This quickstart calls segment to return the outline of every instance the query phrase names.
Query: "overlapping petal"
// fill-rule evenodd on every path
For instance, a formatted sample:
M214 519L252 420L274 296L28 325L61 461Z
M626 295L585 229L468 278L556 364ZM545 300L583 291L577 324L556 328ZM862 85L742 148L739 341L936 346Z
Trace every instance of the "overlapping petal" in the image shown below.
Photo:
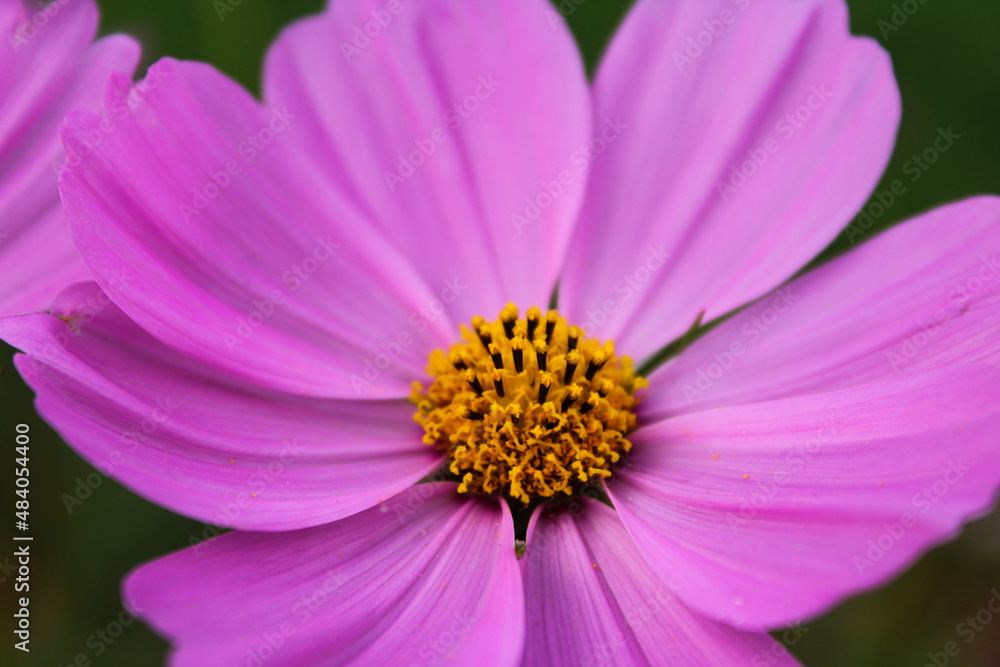
M685 330L700 313L709 321L779 285L828 243L863 203L887 162L899 117L899 98L887 54L871 41L850 37L842 0L787 3L638 1L597 76L595 112L572 38L544 0L496 3L340 1L282 34L266 63L266 107L210 67L164 59L137 88L120 72L105 87L103 115L76 110L63 125L62 191L76 242L98 283L68 288L47 314L0 320L0 336L24 351L17 366L37 394L38 411L92 464L157 503L208 522L261 532L235 532L140 568L125 584L128 606L174 642L177 665L267 664L797 664L764 630L817 614L849 594L880 584L995 502L1000 446L1000 349L996 257L998 201L984 198L941 209L798 281L718 327L654 376L632 454L607 489L620 515L595 500L534 515L520 567L507 503L455 496L455 484L411 485L440 464L404 400L431 350L451 343L458 322L515 303L544 305L563 266L562 308L572 321L640 360ZM49 153L19 154L36 95L24 107L0 108L0 177L10 155L31 167L18 182L38 192ZM46 224L19 228L16 242L37 246L61 218L42 194L14 198L6 177L0 205ZM136 58L131 41L112 37L87 51L73 90ZM56 244L43 262L19 258L23 275L77 271L69 244ZM55 59L31 78L35 87L66 72ZM94 26L62 43L82 51ZM14 84L2 70L0 93Z
M511 0L504 2L338 0L322 15L296 23L283 33L267 56L264 95L269 104L298 109L300 117L288 133L307 150L330 187L350 198L415 265L429 286L442 289L450 280L467 288L446 307L456 322L467 322L474 315L493 315L511 300L523 308L546 305L556 280L584 192L586 173L578 169L580 150L590 139L591 101L580 55L568 30L546 0Z
M522 562L527 602L527 632L523 666L549 667L585 665L662 665L698 667L743 664L798 665L785 648L763 633L744 633L689 610L645 562L612 508L590 499L581 499L573 511L538 508L529 529L526 553Z
M973 363L996 364L1000 359L1000 198L982 197L942 207L882 234L853 251L804 275L724 322L652 375L642 417L648 422L668 416L720 406L777 399L888 379L898 374Z
M513 526L507 505L492 500L456 498L454 484L420 485L366 512L334 524L285 534L232 533L141 567L127 579L123 590L127 605L176 643L173 665L214 667L257 660L270 665L518 665L523 641L524 612L520 573L514 551Z
M635 431L629 463L609 484L611 498L643 555L686 603L711 617L752 628L776 627L816 615L847 595L882 584L930 548L954 537L964 522L988 511L995 502L1000 464L1000 373L985 366L902 375L884 382L767 403L720 408L664 420Z
M640 0L620 29L602 63L595 82L595 121L618 123L620 132L593 151L589 192L561 284L561 307L590 333L615 340L621 350L640 360L687 330L701 312L708 321L763 294L794 274L833 239L867 199L889 160L900 115L900 99L888 55L871 39L850 37L844 0L805 0L798 2L761 2Z
M101 471L158 504L212 524L256 530L285 530L320 524L359 512L410 486L438 466L441 458L421 441L422 431L412 420L413 406L407 401L347 401L302 397L259 389L214 370L159 343L121 313L93 283L72 286L56 299L52 315L38 314L0 320L0 337L27 353L16 358L17 368L37 395L36 409L71 445Z
M62 131L68 159L59 182L77 246L99 283L134 321L165 343L201 361L269 387L317 396L359 398L398 398L408 396L409 382L422 371L429 351L451 340L455 328L438 306L442 295L432 292L398 252L371 225L360 222L364 215L323 181L283 136L302 111L293 107L265 109L237 85L208 66L165 59L151 67L148 77L133 89L123 77L113 77L105 91L104 118L83 111L70 114Z
M4 276L0 292L0 316L45 310L59 290L90 275L74 246L60 203L56 180L63 157L57 131L64 115L73 107L98 108L103 84L112 70L131 77L139 57L139 46L130 38L116 34L91 44L97 29L98 14L93 0L54 3L45 8L15 0L0 0L0 31L4 44L0 51L0 272Z

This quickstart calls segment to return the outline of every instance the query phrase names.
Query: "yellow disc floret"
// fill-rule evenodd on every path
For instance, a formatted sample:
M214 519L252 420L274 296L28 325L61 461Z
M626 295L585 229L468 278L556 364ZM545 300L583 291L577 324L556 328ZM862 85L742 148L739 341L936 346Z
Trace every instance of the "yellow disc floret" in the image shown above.
M629 357L616 358L613 342L601 344L551 310L545 315L535 306L520 320L517 308L510 303L493 323L475 316L469 328L462 326L462 341L445 351L432 352L427 370L433 381L428 389L415 382L411 400L419 406L414 419L425 428L424 442L437 447L448 456L450 472L460 479L459 493L501 494L527 505L534 499L570 495L611 475L613 467L632 446L626 436L635 427L636 392L648 383L635 374Z

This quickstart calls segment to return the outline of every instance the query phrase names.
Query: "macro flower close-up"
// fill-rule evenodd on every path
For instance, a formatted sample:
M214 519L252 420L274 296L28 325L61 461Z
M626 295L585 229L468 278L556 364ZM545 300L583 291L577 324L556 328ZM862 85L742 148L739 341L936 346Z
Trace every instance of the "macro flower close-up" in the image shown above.
M46 11L17 0L0 1L0 30L8 42L0 52L0 275L0 317L47 309L60 288L76 281L89 279L90 274L73 245L59 199L56 181L63 160L57 131L66 113L73 108L100 109L100 91L112 70L131 76L140 57L137 42L124 35L113 35L91 43L97 30L98 14L92 2L57 3Z
M147 500L205 525L181 550L137 566L122 583L123 609L170 642L169 665L267 665L796 665L787 635L852 597L883 586L996 507L1000 472L1000 197L974 196L920 214L824 262L812 263L866 207L892 157L903 108L891 58L875 39L852 35L844 0L638 0L618 27L591 78L563 16L546 0L332 0L321 13L289 23L267 49L259 98L210 64L164 56L136 83L130 77L138 52L102 72L93 99L45 110L61 119L57 222L10 216L26 243L61 224L84 262L72 276L45 271L30 283L52 303L6 302L0 329L41 418L99 472ZM0 175L31 157L52 174L52 151L22 142L9 150L0 127ZM0 78L0 106L35 114L33 98ZM40 184L30 197L10 189L5 175L0 204L55 197ZM932 144L943 153L960 135L943 127Z

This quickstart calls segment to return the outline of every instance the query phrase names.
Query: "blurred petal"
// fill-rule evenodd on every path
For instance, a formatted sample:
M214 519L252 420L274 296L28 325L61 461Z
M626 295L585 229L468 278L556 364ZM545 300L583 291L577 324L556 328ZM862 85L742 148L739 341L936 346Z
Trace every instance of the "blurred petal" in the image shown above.
M63 156L57 130L66 112L75 107L98 109L103 85L112 70L131 77L139 57L139 46L131 38L115 34L91 45L97 26L97 8L92 0L55 3L45 9L15 0L0 0L0 29L7 43L0 50L0 274L4 275L0 291L0 316L46 310L57 292L71 283L88 278L90 274L73 244L58 196L57 175Z
M468 290L445 305L453 321L466 322L475 314L493 316L510 300L523 308L546 305L560 270L584 190L587 175L577 170L573 157L590 138L591 98L578 49L563 22L546 0L509 0L503 3L429 0L385 4L384 0L337 0L323 15L298 22L285 31L268 54L265 76L265 98L269 104L297 109L301 117L288 131L307 151L329 187L349 198L379 226L435 290L455 281Z
M615 340L622 352L641 360L687 330L703 310L706 322L755 298L792 276L835 237L866 201L890 158L900 115L900 98L888 55L871 39L850 37L844 0L736 3L726 0L679 2L640 0L615 38L601 66L595 82L595 120L617 122L622 130L593 155L591 182L560 290L561 308L590 333ZM754 175L735 177L741 167Z
M914 562L923 552L956 536L963 523L992 509L1000 482L1000 373L982 366L964 369L911 374L894 380L787 400L718 409L668 419L635 431L629 465L609 485L612 501L642 552L659 575L677 583L676 592L685 602L709 616L753 629L782 626L820 613L847 596L881 585Z
M271 534L235 532L141 567L126 580L123 593L129 607L175 643L172 665L218 667L256 659L270 665L518 665L523 639L523 594L514 548L513 524L505 502L455 497L453 484L417 486L366 512L337 523L290 533Z
M274 389L328 397L405 398L411 381L422 373L429 351L450 341L455 332L442 312L420 314L438 301L404 260L370 225L358 224L359 213L329 189L282 136L296 120L298 109L264 109L237 85L208 66L167 60L154 64L146 80L130 91L128 81L118 76L109 81L104 103L105 119L83 111L70 114L62 130L68 158L59 183L77 246L103 289L138 324L165 343L205 363Z
M208 523L257 530L284 530L320 524L359 512L410 486L439 465L440 455L421 441L422 429L413 422L414 406L407 401L347 401L301 397L256 388L187 357L159 343L120 312L93 283L73 286L56 299L52 315L42 314L0 319L0 337L28 354L16 357L17 368L36 394L38 412L90 463L151 501Z
M797 279L713 329L671 363L654 372L642 411L646 423L676 414L715 407L804 395L890 378L899 373L981 362L996 365L1000 360L1000 198L982 197L946 206L890 230L853 251Z
M784 648L764 633L745 633L699 615L681 603L645 562L614 511L599 502L581 498L582 512L559 510L552 512L541 506L532 518L525 557L522 561L527 609L527 630L524 667L549 667L587 665L660 665L700 667L742 664L797 665Z

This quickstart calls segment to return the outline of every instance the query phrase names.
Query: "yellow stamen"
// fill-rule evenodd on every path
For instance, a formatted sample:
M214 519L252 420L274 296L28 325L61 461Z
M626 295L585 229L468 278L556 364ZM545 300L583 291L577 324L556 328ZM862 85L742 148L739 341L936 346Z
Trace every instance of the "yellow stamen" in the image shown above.
M583 330L570 325L553 310L544 315L534 306L519 321L517 308L510 303L491 324L481 317L473 317L471 329L462 326L463 341L451 347L447 354L440 351L431 354L427 371L433 382L427 389L415 382L411 399L418 407L415 419L425 430L424 441L448 455L450 471L460 480L459 493L501 494L527 505L533 500L573 494L612 475L612 467L632 446L626 436L635 426L636 392L648 384L635 374L629 357L616 358L613 344L586 338Z

